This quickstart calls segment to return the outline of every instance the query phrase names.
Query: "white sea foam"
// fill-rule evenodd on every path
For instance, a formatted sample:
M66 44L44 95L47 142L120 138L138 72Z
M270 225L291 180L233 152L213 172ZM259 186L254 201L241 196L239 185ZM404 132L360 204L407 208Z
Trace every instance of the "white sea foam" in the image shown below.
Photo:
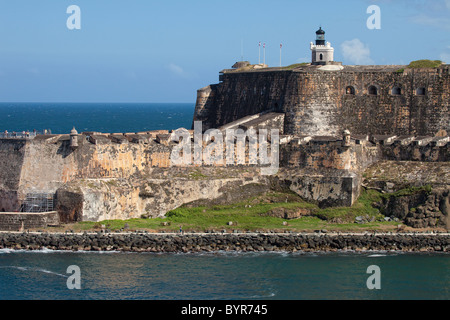
M4 248L6 249L0 249L0 254L8 254L15 251L16 250L10 249Z
M250 299L265 299L270 298L275 296L277 295L273 292L272 292L267 295L255 295L250 297Z
M33 269L36 271L45 273L50 274L51 274L67 278L69 276L61 274L48 270L44 269Z
M26 267L10 266L0 266L0 268L6 268L17 269L22 271L26 271L27 269Z
M50 270L39 268L28 267L16 266L0 266L0 268L7 268L16 269L22 271L40 272L50 274L59 276L67 278L69 276L62 274Z

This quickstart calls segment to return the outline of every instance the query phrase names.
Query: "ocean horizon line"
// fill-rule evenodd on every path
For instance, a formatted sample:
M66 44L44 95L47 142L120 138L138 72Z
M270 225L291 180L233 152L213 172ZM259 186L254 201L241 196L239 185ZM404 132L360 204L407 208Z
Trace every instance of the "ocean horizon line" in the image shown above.
M195 102L65 102L61 101L57 102L53 102L31 101L18 101L20 102L12 101L0 101L0 104L169 104L188 104L195 105Z

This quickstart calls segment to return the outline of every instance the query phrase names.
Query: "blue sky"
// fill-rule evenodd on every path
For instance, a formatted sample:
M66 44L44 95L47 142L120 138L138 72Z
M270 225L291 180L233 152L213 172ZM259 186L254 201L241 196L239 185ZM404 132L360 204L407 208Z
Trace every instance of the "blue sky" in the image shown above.
M321 24L326 33L326 38L335 49L335 60L348 64L407 64L413 60L428 58L450 62L450 0L328 0L314 1L292 0L221 0L168 0L162 1L141 0L0 0L0 102L195 102L197 89L218 81L219 71L230 67L242 57L252 63L258 63L258 41L266 43L266 64L278 67L280 58L279 45L283 44L282 65L310 61L309 43L315 39L315 32ZM366 27L368 5L377 4L381 10L381 30L371 30ZM71 4L81 8L81 30L69 30L65 24L70 15L65 12Z

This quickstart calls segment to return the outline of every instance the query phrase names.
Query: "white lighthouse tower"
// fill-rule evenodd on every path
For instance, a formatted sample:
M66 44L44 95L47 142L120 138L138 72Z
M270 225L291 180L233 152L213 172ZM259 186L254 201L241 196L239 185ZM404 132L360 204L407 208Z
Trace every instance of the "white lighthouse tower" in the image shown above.
M325 42L325 31L320 28L316 33L316 43L311 42L310 45L312 53L312 65L326 65L334 61L334 49L329 42Z

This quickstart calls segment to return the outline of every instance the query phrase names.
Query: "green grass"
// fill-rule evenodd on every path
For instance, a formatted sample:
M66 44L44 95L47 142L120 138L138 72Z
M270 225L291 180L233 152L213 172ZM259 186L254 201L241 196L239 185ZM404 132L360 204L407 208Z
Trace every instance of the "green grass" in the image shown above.
M442 63L442 61L440 60L427 60L426 59L422 60L412 61L408 66L408 68L435 68L439 67Z
M195 171L190 173L189 174L189 178L197 180L199 180L207 178L207 176L202 173L198 170Z
M385 194L381 195L381 197L386 198L397 197L408 196L418 192L424 191L428 194L430 194L432 190L432 189L431 185L424 185L426 186L418 187L411 187L400 190L393 193Z
M331 221L334 219L339 219L345 223L349 223L355 221L355 218L359 216L364 216L368 215L370 217L380 218L381 216L379 210L373 207L372 204L381 200L381 195L378 191L372 190L363 190L360 196L354 205L350 207L326 208L319 211L318 216L325 220Z
M400 222L375 222L363 224L354 224L354 217L368 215L378 218L383 217L376 208L372 207L373 203L380 200L382 196L379 192L372 190L364 190L353 207L319 209L316 205L303 201L297 196L290 193L281 193L273 192L259 197L255 197L235 204L196 208L181 207L167 213L165 218L118 220L111 220L99 222L82 222L72 225L71 229L77 232L101 229L102 224L112 231L123 229L126 223L130 230L145 230L174 232L178 231L180 226L186 231L203 232L209 230L221 231L225 229L229 231L233 230L244 231L264 231L271 230L279 232L288 231L311 231L325 229L332 231L387 230L393 230ZM309 209L311 214L297 219L289 220L268 216L267 213L273 209L281 207L287 209ZM340 219L341 223L335 223L336 219ZM227 222L233 222L230 227ZM287 225L282 224L287 221Z

